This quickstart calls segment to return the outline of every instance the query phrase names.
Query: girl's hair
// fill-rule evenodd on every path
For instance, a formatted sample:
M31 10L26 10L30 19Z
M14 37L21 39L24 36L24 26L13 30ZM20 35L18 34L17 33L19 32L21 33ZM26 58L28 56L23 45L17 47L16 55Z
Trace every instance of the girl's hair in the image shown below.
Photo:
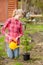
M24 15L24 11L21 9L15 9L13 12L12 16L14 17L14 16L19 14Z

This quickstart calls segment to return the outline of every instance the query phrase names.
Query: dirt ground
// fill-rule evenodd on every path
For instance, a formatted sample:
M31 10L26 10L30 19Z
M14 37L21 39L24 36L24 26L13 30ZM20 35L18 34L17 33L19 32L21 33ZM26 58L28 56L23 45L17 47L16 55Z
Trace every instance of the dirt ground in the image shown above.
M20 57L17 59L11 59L3 57L0 58L1 62L0 60L0 65L15 65L16 62L19 62L23 64L24 65L43 65L43 32L38 32L40 33L36 33L32 35L31 36L35 43L35 44L34 48L30 51L30 57L31 59L27 61L24 61L23 58L23 54L22 56L23 51L21 47L20 51Z

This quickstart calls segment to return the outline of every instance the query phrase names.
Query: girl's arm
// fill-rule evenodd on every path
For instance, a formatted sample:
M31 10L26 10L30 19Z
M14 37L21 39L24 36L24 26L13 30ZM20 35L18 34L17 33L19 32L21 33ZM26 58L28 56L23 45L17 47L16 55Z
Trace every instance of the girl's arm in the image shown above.
M20 25L20 30L19 28L20 36L19 34L20 38L23 34L23 27L21 22Z
M16 40L22 36L23 34L23 28L22 23L20 23L19 34L19 35L16 39Z
M2 28L1 32L3 33L1 34L6 34L5 31L9 24L10 20L9 18L5 23L3 27Z

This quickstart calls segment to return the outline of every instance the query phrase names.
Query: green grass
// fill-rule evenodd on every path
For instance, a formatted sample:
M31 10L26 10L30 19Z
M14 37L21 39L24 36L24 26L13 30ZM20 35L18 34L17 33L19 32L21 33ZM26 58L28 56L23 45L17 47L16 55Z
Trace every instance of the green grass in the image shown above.
M43 24L38 25L40 24L27 24L26 26L26 30L27 32L32 34L33 33L41 31L43 31Z
M4 37L5 38L3 35L1 38L0 36L0 53L1 51L0 56L6 56L5 49Z
M0 38L0 43L4 43L4 36L3 36L1 37Z
M16 62L15 65L24 65L22 63L18 62Z
M29 23L31 24L27 23L26 24L26 29L27 33L33 33L41 31L43 31L43 24L39 24ZM25 18L26 17L19 19L23 22L29 21ZM37 22L37 21L36 20L36 22Z

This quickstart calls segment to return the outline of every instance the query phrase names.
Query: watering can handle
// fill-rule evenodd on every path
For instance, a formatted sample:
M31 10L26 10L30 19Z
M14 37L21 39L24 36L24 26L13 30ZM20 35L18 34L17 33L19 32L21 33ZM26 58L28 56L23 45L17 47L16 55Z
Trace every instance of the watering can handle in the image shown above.
M17 41L15 37L14 39L10 40L12 41L16 43L17 43Z
M17 42L17 41L12 39L11 41L15 42L16 44Z

